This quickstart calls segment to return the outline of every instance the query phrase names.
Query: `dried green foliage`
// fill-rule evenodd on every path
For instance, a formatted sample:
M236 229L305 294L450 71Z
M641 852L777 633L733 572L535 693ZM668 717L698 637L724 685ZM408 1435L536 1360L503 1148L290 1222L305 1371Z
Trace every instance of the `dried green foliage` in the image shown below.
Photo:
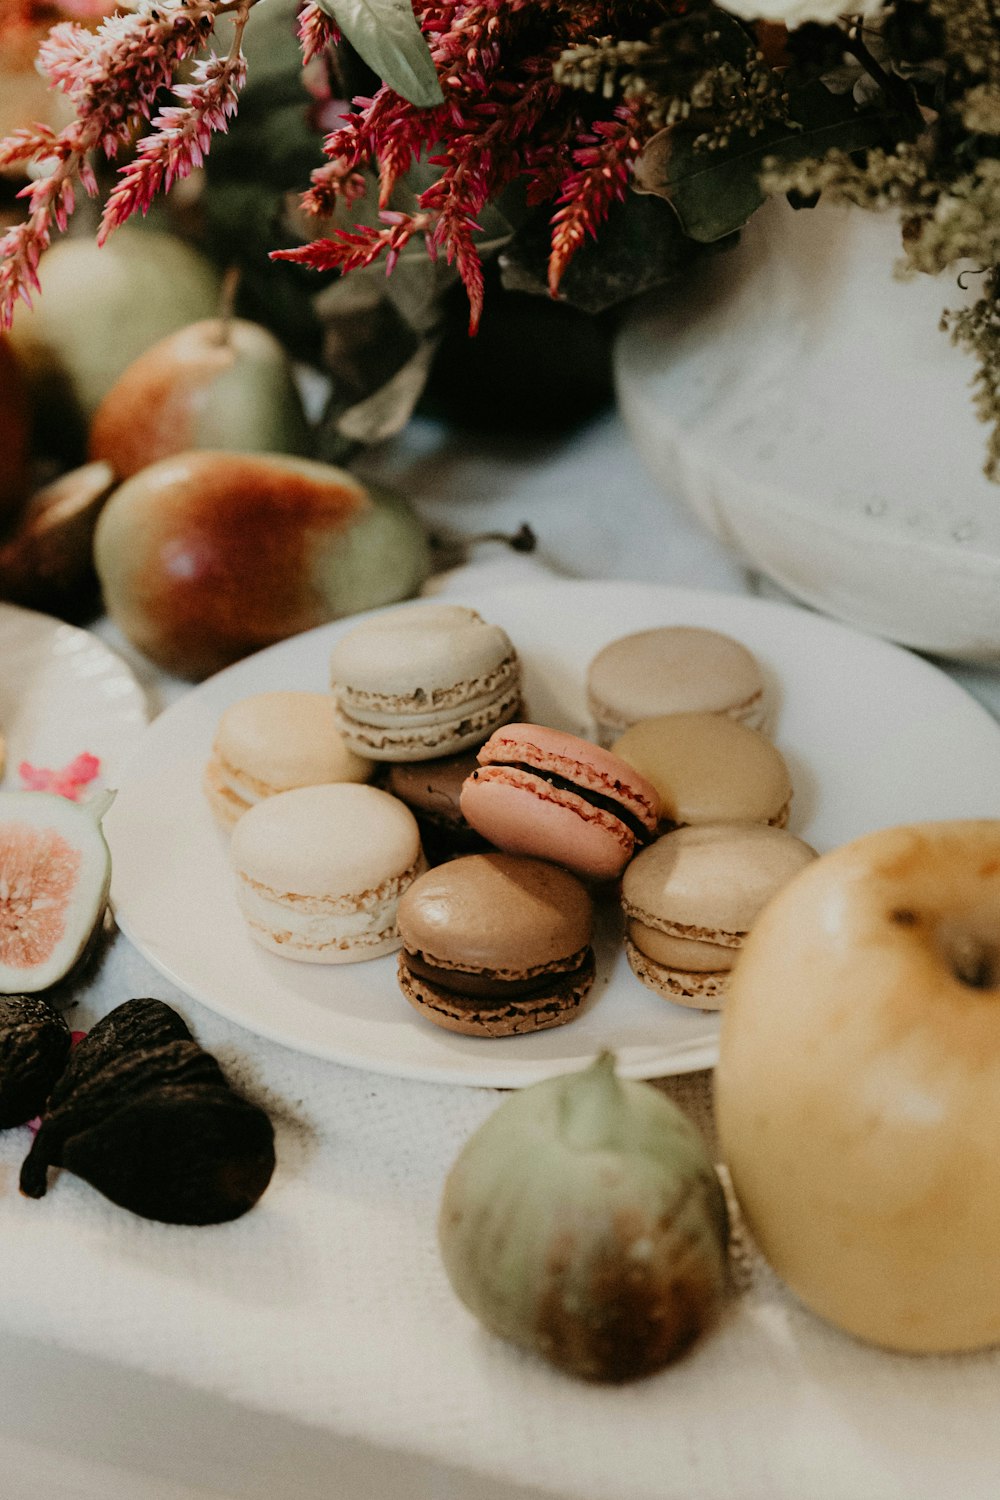
M769 67L750 35L730 17L705 0L697 0L653 27L644 38L602 36L564 51L554 69L557 82L609 100L640 101L647 124L653 131L693 119L701 124L701 146L709 149L727 144L736 131L754 136L771 123L787 120L788 96L780 73Z

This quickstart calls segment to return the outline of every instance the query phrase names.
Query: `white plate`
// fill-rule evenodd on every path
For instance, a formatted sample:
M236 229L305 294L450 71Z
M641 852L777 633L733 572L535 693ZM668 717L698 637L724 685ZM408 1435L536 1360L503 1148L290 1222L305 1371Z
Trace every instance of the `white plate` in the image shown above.
M269 649L204 682L152 723L105 824L113 852L113 899L120 926L151 963L192 997L253 1031L307 1053L393 1075L471 1085L518 1086L583 1065L603 1046L615 1049L623 1075L654 1077L712 1066L717 1054L717 1017L673 1007L635 980L617 943L616 914L606 916L598 948L598 981L583 1014L567 1026L529 1036L487 1040L453 1035L421 1019L399 995L393 957L350 966L311 966L267 954L252 941L235 905L224 837L215 829L200 789L201 773L220 714L232 701L276 688L323 689L331 644L354 620L326 626ZM867 830L909 820L1000 814L1000 725L941 672L907 652L795 607L752 599L638 584L557 582L522 586L464 598L507 629L525 660L527 705L534 719L589 733L583 686L585 667L600 645L625 632L667 622L717 627L745 641L763 663L776 707L776 739L789 763L795 789L790 827L822 851Z
M23 786L17 770L23 760L39 768L59 770L85 751L100 758L102 774L85 788L84 797L99 787L115 786L120 767L144 733L148 716L144 693L127 665L95 635L46 615L0 603L0 731L6 739L6 764L1 786L10 791Z

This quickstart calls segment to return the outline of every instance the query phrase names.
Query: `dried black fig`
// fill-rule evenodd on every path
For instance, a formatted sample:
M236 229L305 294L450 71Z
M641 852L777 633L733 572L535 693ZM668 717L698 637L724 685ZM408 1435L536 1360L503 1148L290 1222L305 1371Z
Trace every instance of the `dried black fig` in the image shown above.
M64 1166L115 1202L146 1218L181 1224L210 1224L235 1219L254 1205L269 1183L275 1164L273 1129L266 1113L231 1090L216 1060L193 1040L185 1023L168 1005L154 999L136 999L122 1004L96 1025L74 1050L68 1068L52 1092L43 1122L21 1171L20 1190L29 1197L44 1197L49 1166Z
M53 1087L65 1068L71 1047L71 1032L62 1015L41 998L31 995L0 996L0 1129L23 1124L41 1113Z

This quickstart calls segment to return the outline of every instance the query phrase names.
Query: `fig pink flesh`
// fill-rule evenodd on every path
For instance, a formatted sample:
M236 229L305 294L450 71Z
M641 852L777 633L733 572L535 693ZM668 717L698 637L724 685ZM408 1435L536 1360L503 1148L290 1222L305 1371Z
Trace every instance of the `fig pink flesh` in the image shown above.
M65 914L78 877L82 855L53 829L39 829L26 824L8 824L0 827L0 960L12 968L34 968L47 960L65 932Z

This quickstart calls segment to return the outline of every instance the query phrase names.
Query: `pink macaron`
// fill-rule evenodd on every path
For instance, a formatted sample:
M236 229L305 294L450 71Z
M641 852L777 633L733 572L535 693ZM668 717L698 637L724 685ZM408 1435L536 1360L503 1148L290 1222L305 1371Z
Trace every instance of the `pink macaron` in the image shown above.
M460 807L469 824L500 850L551 860L583 876L599 880L617 878L636 850L655 835L660 815L660 799L654 786L621 758L577 736L536 724L512 723L494 732L478 753L479 768L463 784Z

